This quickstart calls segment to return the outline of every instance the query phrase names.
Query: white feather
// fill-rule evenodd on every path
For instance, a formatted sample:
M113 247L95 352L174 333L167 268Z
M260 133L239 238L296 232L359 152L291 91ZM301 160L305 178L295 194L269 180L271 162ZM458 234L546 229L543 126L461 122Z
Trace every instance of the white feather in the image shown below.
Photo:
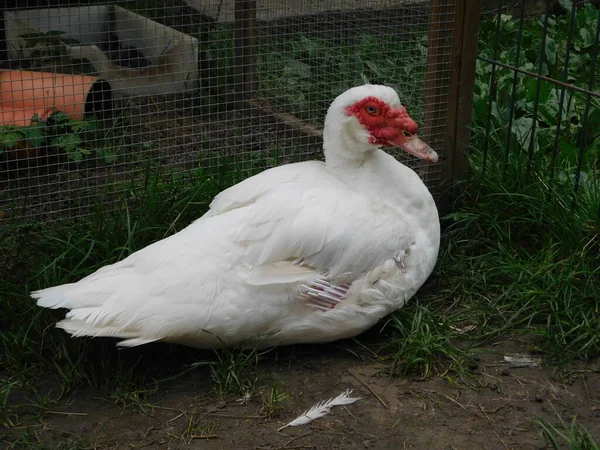
M281 261L275 263L256 266L249 275L248 282L253 285L257 286L266 285L292 283L309 280L319 275L313 268L296 264L291 261Z
M353 398L349 395L354 391L347 389L336 397L328 400L329 401L323 401L318 403L287 424L279 428L277 432L285 428L303 425L307 424L330 413L332 407L346 405L354 403L360 399L360 397Z

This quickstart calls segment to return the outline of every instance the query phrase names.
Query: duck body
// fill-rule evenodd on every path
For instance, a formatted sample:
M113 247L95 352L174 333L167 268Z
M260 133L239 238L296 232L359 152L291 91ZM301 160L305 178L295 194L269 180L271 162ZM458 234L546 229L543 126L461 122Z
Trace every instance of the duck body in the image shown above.
M233 345L269 346L302 343L328 342L360 334L388 314L404 305L428 278L436 262L440 237L439 219L433 198L416 173L380 149L378 143L365 143L360 128L346 110L347 121L358 130L360 151L347 153L344 135L357 135L345 129L347 123L326 126L324 136L325 163L315 161L285 165L267 170L224 191L214 199L208 212L179 233L151 245L114 264L104 267L76 283L53 287L32 293L42 307L69 309L66 318L56 325L75 336L108 336L122 339L118 345L133 346L155 341L164 341L205 348ZM389 102L400 102L392 89L381 87ZM328 119L341 117L334 110L338 97L330 109ZM372 90L362 86L356 95L359 99Z

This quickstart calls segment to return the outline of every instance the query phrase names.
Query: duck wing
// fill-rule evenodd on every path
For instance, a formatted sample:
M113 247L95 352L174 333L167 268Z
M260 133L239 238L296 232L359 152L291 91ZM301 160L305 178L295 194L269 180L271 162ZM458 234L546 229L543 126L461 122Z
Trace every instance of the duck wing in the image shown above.
M43 308L69 308L66 318L57 325L76 336L111 336L125 339L120 345L132 346L159 340L187 343L201 347L218 345L220 341L236 343L269 330L303 300L298 291L298 283L326 279L328 283L349 283L393 257L407 242L407 228L397 210L353 191L330 174L317 162L314 168L293 167L283 170L266 171L227 190L216 197L208 214L177 234L148 246L119 262L102 268L79 282L36 291L31 294Z

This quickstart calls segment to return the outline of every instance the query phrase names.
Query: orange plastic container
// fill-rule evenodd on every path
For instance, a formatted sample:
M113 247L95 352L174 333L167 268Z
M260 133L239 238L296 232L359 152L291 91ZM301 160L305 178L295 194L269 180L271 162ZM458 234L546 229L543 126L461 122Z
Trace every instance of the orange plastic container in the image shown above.
M39 119L46 119L55 111L62 111L69 117L76 120L83 120L87 114L101 112L105 114L112 110L112 95L110 85L105 81L97 77L91 76L15 70L0 70L0 125L15 125L26 126L30 124L33 116L37 114Z

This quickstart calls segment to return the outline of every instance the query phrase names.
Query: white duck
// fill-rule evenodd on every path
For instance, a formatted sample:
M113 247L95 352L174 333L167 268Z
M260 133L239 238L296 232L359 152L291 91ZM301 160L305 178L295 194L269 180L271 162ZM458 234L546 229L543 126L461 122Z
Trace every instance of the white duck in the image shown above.
M416 136L417 126L407 113L394 90L386 86L366 85L350 89L335 99L327 113L324 131L325 163L315 161L291 164L269 169L220 193L213 201L208 212L181 232L155 243L114 264L102 268L78 282L32 292L41 307L70 309L58 326L74 336L107 336L121 338L120 346L136 346L157 340L205 348L239 344L265 346L325 342L356 336L408 301L428 278L436 262L440 236L439 218L432 196L416 174L379 148L395 144L420 158L437 161L437 154Z

